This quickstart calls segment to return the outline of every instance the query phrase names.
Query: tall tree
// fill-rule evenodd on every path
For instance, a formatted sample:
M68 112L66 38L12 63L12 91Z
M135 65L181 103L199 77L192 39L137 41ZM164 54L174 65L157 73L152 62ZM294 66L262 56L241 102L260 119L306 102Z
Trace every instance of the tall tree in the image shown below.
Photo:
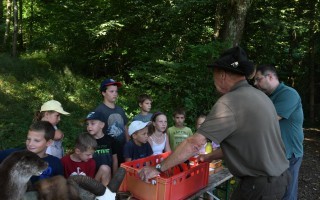
M11 0L7 0L6 3L7 3L6 10L7 11L6 14L6 21L5 32L3 40L3 48L6 49L8 37L9 37L10 30L11 16Z
M14 20L13 21L13 34L12 51L12 55L13 57L17 57L17 45L18 29L18 7L17 0L13 0L13 6L14 10L13 15Z
M319 4L319 0L311 0L313 1L309 1L309 19L310 19L308 35L309 35L309 55L310 59L308 59L309 69L309 102L309 118L311 123L315 123L315 112L316 114L315 105L316 91L317 87L315 86L319 85L320 81L319 78L317 83L316 81L316 66L318 66L318 71L320 63L318 58L316 63L316 59L319 55L319 45L320 47L319 41L320 27L319 29L320 22L318 18L319 18L319 10L320 6Z
M19 2L19 6L18 4L19 9L19 13L18 24L19 25L18 28L18 37L19 49L22 50L24 49L23 44L23 2L22 0L18 0Z
M1 1L0 4L0 23L3 23L4 17L4 8L3 1Z
M29 31L28 29L29 35L28 33L29 37L28 40L30 45L31 43L32 45L33 39L32 41L33 37L32 39L33 35L33 30L34 32L33 28L34 14L34 0L30 0L30 9L29 24Z
M224 23L221 38L226 41L230 41L233 47L234 46L239 45L241 41L243 33L246 20L247 12L252 4L253 0L229 0L225 10L226 12L223 13Z

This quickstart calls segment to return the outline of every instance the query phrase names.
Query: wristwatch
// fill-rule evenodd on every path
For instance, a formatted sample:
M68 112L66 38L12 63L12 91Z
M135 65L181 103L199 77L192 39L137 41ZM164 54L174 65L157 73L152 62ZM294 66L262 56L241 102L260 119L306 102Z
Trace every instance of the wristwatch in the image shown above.
M155 166L155 167L158 172L162 173L163 171L161 169L162 165L160 163Z

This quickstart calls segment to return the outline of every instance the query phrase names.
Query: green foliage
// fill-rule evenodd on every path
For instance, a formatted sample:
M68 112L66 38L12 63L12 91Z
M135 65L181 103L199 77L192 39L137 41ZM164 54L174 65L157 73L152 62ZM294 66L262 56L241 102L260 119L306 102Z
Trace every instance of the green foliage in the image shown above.
M0 142L0 149L5 148L19 146L23 146L28 127L31 123L35 112L39 110L43 102L51 99L55 99L61 102L63 106L71 115L62 117L59 127L65 134L64 144L68 148L72 147L74 139L78 133L84 131L83 119L102 99L98 91L99 84L103 79L93 79L75 74L66 65L63 69L54 67L45 57L42 52L24 55L20 59L14 60L7 55L2 53L0 67L1 72L0 79L0 92L1 96L0 103ZM207 62L205 58L212 57L215 52L207 45L199 45L197 46L190 46L188 52L185 56L190 58L185 62L177 63L159 60L154 63L137 67L129 73L131 82L126 82L120 77L115 77L116 80L122 81L124 85L119 92L120 95L118 103L125 109L127 114L130 119L139 112L136 97L143 93L147 93L154 97L153 111L160 110L166 113L170 122L169 125L172 125L171 117L174 110L178 107L184 107L187 112L187 123L193 129L195 119L198 114L207 112L212 106L215 99L213 91L212 73L206 67ZM158 70L159 73L150 73ZM192 74L192 76L185 75Z
M180 107L184 108L187 113L187 123L192 129L196 118L200 114L208 112L216 99L216 95L214 93L214 87L212 79L212 72L206 67L211 57L217 57L217 52L212 48L213 44L205 45L189 46L185 52L185 58L183 62L171 62L163 60L157 60L153 63L137 66L131 70L129 74L132 81L128 89L130 94L141 94L146 92L153 96L153 110L160 110L166 113L169 121L172 126L172 114L174 110Z
M298 91L302 99L306 118L308 118L309 103L310 95L310 88L315 88L316 94L319 94L319 87L317 86L320 81L319 77L320 65L320 60L318 58L320 54L319 32L320 22L319 18L320 4L316 1L292 1L255 1L252 6L250 11L248 12L246 28L244 35L243 42L249 51L250 58L255 61L257 65L262 64L271 63L277 65L280 80L293 87ZM313 64L315 67L315 85L305 80L310 80L310 69ZM315 104L319 104L320 100L319 95L315 96ZM312 59L311 53L314 53L315 59ZM314 45L313 51L311 50Z
M65 109L71 113L71 116L63 116L59 126L62 129L66 136L65 140L67 145L71 145L75 136L84 130L83 120L87 114L101 99L97 92L98 84L94 81L89 79L85 79L71 73L67 67L62 71L57 70L40 57L41 53L37 56L41 58L36 59L37 55L29 55L18 60L12 60L6 55L2 54L0 66L1 73L0 78L0 92L1 96L0 101L0 148L5 148L23 145L27 132L28 128L32 121L35 113L45 101L52 99L60 101Z
M70 117L63 116L59 127L66 133L65 144L68 146L72 145L74 136L83 130L82 118L102 100L98 90L99 83L108 76L125 83L119 92L120 96L118 102L125 110L130 119L139 112L136 97L143 93L150 94L154 98L152 111L162 111L167 114L170 127L172 123L172 112L180 106L187 110L186 124L193 129L195 118L202 113L207 114L218 97L214 90L211 71L205 66L230 44L213 37L217 32L216 28L225 23L217 18L217 5L221 5L224 9L228 9L223 3L228 1L206 0L147 1L85 0L65 0L43 1L25 0L23 6L23 39L26 50L17 61L12 59L7 55L2 54L0 64L0 148L20 145L24 142L16 139L25 137L26 131L31 122L34 113L44 101L53 98L61 101L66 110L72 113ZM308 103L308 79L311 54L310 47L314 43L315 57L319 57L320 50L319 33L319 5L314 1L254 1L248 15L243 39L240 45L248 50L249 57L257 64L274 63L278 65L281 79L297 88L303 99L304 104ZM319 59L315 59L316 73L319 73ZM316 82L320 81L317 77Z

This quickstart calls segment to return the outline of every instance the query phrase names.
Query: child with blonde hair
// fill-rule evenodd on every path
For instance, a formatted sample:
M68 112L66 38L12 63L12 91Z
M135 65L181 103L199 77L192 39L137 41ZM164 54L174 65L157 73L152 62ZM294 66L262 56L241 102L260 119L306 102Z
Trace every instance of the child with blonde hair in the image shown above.
M72 154L64 156L61 160L62 164L64 168L64 175L66 179L70 176L77 175L81 175L88 176L92 178L95 178L95 172L96 164L93 158L93 156L94 152L97 147L97 143L94 137L88 133L82 133L78 135L78 136L75 143L74 151Z
M70 113L66 112L63 108L60 102L59 102L55 100L51 100L46 102L41 106L40 111L35 112L35 116L33 121L47 121L51 123L55 129L55 133L54 138L52 143L47 149L47 153L54 156L58 157L60 159L62 158L64 154L64 150L62 144L62 140L64 136L63 132L62 131L58 129L57 125L60 121L61 114L64 115L70 115Z
M95 179L105 185L106 187L111 179L113 173L114 176L118 168L118 158L117 154L119 153L119 143L112 137L107 134L104 134L103 129L105 125L104 121L105 115L101 112L91 112L87 115L86 119L87 131L96 139L97 143L97 148L93 156L96 163L96 172Z

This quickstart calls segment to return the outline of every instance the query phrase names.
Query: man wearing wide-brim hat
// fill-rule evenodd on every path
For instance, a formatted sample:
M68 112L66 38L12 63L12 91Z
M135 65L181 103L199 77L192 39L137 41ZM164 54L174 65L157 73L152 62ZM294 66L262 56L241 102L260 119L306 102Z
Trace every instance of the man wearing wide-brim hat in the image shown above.
M232 174L240 179L239 187L232 193L232 199L241 200L272 199L281 199L286 189L289 179L287 171L289 164L285 156L285 149L281 138L279 125L275 109L269 98L263 93L250 85L245 78L253 72L253 64L249 61L245 52L241 47L233 47L222 54L219 59L209 65L213 70L214 83L216 88L222 95L214 105L203 123L194 135L183 141L169 157L155 167L144 167L139 174L142 180L147 180L195 155L206 142L207 138L216 143L220 143L221 148L209 154L199 156L200 161L209 161L224 158L226 165Z

